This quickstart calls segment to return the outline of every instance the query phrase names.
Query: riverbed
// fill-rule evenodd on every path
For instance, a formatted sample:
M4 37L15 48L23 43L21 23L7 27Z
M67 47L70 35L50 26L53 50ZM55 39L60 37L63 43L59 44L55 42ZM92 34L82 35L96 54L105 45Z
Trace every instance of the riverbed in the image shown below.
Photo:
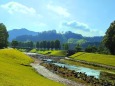
M37 72L47 78L55 81L58 82L65 84L67 86L85 86L85 85L77 82L77 83L73 81L63 78L56 74L50 71L43 66L40 65L41 61L37 59L34 58L35 62L30 64L32 65L31 66L36 69Z

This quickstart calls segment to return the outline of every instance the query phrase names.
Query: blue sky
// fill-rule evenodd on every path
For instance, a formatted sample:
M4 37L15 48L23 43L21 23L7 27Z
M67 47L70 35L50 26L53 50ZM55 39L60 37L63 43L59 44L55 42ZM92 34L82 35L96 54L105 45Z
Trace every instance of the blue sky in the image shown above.
M6 26L8 30L24 28L26 28L30 30L40 32L45 31L52 30L56 29L58 33L59 32L72 31L76 33L82 34L84 36L103 36L108 28L111 22L113 22L115 19L115 8L114 6L115 0L0 0L0 22L4 23Z

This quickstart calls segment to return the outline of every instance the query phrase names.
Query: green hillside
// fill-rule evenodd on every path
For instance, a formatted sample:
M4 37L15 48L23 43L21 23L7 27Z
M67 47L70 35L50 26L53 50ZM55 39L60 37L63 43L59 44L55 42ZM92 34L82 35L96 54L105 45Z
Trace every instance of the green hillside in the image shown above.
M44 77L40 75L36 72L35 71L31 66L28 65L32 62L33 62L33 60L27 56L20 52L16 50L12 49L2 49L4 50L0 50L0 86L63 86L62 84L55 82Z
M108 65L115 66L115 56L113 55L107 55L99 54L89 53L79 52L73 55L69 57L72 58L76 60L84 60L90 62L98 63Z

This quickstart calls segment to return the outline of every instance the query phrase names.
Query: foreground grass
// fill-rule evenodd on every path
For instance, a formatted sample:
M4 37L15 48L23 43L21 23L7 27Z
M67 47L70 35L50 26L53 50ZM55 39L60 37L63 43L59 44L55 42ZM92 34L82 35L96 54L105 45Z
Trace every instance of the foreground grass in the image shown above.
M55 82L51 80L47 79L44 77L35 72L35 70L31 67L29 65L32 61L33 63L33 60L27 56L20 52L16 50L12 49L2 49L4 50L0 50L0 86L63 86L62 84Z
M115 66L115 56L113 55L107 55L99 54L89 53L79 52L75 54L69 57L72 58L76 60L82 60L90 62L103 64L108 65Z
M34 49L29 52L31 52L36 53L34 52L41 54L54 56L66 56L66 51L64 50L46 50L42 51L44 50L38 50Z

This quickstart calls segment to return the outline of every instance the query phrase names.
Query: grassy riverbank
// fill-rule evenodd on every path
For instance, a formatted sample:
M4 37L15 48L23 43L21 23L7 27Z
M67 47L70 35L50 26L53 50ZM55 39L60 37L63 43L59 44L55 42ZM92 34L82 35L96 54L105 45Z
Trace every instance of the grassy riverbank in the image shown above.
M29 52L34 52L40 54L48 55L55 56L66 56L66 51L64 50L38 50L34 49Z
M101 54L89 53L81 52L79 52L75 54L69 57L76 60L83 60L89 62L97 63L102 64L113 66L115 66L115 56L113 55L105 55Z
M0 50L0 86L36 86L40 85L41 86L63 86L62 84L55 82L44 77L40 75L36 72L35 71L29 64L32 62L33 62L33 60L27 56L20 52L16 50L12 49L2 49L4 50Z

